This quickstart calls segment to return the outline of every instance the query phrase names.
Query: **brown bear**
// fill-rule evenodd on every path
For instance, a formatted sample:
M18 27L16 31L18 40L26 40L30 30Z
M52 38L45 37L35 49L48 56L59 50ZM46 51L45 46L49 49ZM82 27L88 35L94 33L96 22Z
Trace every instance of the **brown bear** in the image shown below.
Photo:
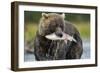
M80 59L82 54L83 50L82 40L78 31L74 26L73 24L69 22L64 20L65 16L65 14L49 13L42 13L42 17L41 17L39 25L38 30L36 33L36 36L34 42L34 51L35 57L37 61L53 60L58 60L73 59Z

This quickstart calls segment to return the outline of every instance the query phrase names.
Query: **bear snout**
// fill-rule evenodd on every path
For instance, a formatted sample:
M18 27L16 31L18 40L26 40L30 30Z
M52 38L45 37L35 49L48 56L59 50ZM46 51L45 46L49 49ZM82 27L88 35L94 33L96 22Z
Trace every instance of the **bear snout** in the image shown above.
M56 36L61 37L63 36L62 32L55 32Z
M63 35L62 30L60 27L57 27L55 32L56 36L60 37L60 39Z

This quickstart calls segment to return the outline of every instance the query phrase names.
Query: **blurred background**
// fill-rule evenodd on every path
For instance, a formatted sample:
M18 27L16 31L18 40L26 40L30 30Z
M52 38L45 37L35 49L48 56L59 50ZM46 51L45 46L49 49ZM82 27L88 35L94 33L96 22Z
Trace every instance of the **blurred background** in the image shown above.
M24 29L24 44L25 42L24 46L25 50L24 51L24 59L25 63L27 61L35 61L34 53L34 49L33 46L34 48L33 42L34 44L34 39L36 32L38 28L39 21L41 17L41 13L43 12L28 11L24 11L24 26L25 24ZM84 59L89 59L90 57L90 14L81 14L77 13L79 14L75 13L65 13L65 20L69 21L74 24L75 27L79 30L83 43L83 54L81 58ZM49 12L44 12L47 13Z

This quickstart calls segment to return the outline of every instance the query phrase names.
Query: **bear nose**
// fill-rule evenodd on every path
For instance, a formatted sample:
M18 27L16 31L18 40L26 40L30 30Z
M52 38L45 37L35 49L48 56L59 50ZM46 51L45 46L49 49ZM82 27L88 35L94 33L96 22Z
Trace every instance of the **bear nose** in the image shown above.
M58 37L62 37L63 36L61 32L57 32L55 33Z

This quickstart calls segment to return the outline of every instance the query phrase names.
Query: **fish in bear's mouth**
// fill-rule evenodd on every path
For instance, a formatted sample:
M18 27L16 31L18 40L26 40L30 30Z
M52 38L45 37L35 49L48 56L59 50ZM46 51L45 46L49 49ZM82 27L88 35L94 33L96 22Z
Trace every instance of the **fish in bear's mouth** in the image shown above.
M47 39L52 40L61 40L65 41L66 44L68 40L71 41L77 42L75 38L74 40L74 37L69 35L70 34L67 34L63 32L62 35L62 37L57 36L55 33L51 33L51 34L45 36Z

